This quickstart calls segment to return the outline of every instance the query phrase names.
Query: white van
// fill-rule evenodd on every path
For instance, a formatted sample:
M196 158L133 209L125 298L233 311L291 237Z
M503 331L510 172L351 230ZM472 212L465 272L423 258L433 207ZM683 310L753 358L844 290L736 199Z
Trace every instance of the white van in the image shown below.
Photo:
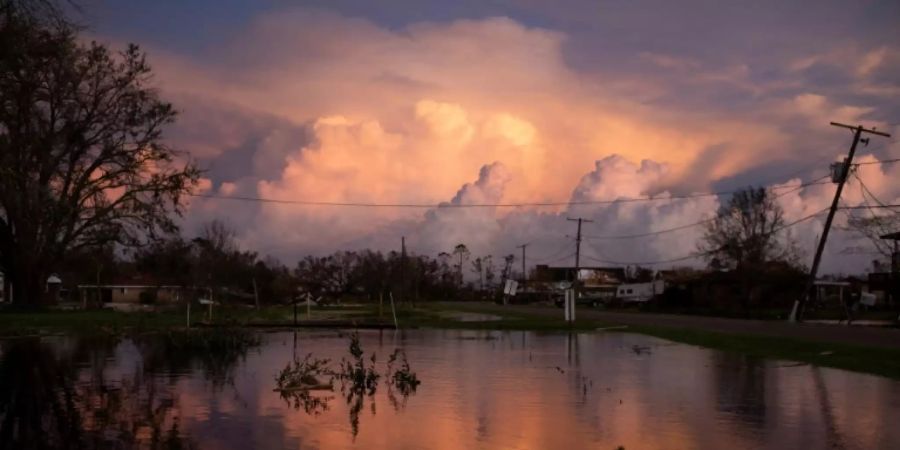
M664 293L665 285L663 280L656 280L656 281L644 283L622 284L617 287L616 298L625 302L645 302L651 300L654 296Z

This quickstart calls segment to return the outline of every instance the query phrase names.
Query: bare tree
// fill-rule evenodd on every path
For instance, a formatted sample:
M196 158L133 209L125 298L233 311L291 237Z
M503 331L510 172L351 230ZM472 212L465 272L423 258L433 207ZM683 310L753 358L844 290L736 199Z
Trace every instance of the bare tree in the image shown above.
M857 232L864 238L868 240L874 248L876 252L889 261L893 251L893 242L880 238L884 235L900 231L900 213L889 211L887 213L877 214L873 213L867 217L860 216L847 213L848 218L847 229ZM867 249L863 251L871 251Z
M471 261L472 266L471 271L479 276L479 290L484 290L484 265L482 257L477 257Z
M469 250L464 244L460 243L461 244L456 245L453 252L454 255L458 256L459 262L457 266L458 282L460 286L463 284L463 269L464 259L467 260L470 254Z
M161 100L149 85L151 70L142 52L132 44L121 54L113 54L104 46L96 43L82 44L72 27L60 22L49 23L31 20L17 8L4 1L0 11L0 171L0 265L15 287L14 302L23 305L38 305L46 276L66 252L115 243L133 246L161 231L170 232L177 228L172 216L182 211L184 197L198 181L199 171L183 154L162 143L162 129L176 118L172 105Z
M783 210L775 201L774 197L765 188L747 188L734 193L730 200L720 208L715 218L707 224L704 234L698 246L709 262L711 266L718 268L747 269L758 267L767 262L782 262L794 265L799 263L799 249L791 237L786 233Z
M770 278L772 274L796 272L800 264L800 251L791 236L787 233L782 210L770 193L762 188L748 188L735 193L727 203L720 208L716 217L708 223L699 247L709 262L710 267L720 269L725 268L734 270L740 283L740 292L738 299L744 311L749 313L758 281Z
M488 255L483 258L484 272L484 280L489 288L494 285L493 284L496 277L495 266L493 260L492 255Z

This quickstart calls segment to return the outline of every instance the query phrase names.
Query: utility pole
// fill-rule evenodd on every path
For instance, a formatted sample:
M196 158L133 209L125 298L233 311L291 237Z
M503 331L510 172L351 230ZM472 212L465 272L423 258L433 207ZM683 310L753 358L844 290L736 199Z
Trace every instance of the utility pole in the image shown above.
M838 185L820 238L806 285L800 301L795 301L793 310L789 318L790 321L802 321L804 309L814 286L822 255L836 211L838 207L843 188L852 166L852 161L858 145L861 141L868 146L869 138L861 138L863 132L890 138L890 134L865 128L861 125L853 126L831 121L829 125L849 129L855 133L848 155L844 160L836 181Z
M589 223L594 221L581 218L567 218L568 221L577 221L576 247L575 260L575 272L573 286L575 294L575 300L577 303L579 289L580 285L578 277L580 269L580 255L581 235L582 223L585 222Z
M525 243L516 247L522 249L522 276L523 288L526 283L527 279L526 264L526 248L529 244Z
M401 250L400 273L401 277L400 282L400 291L401 297L400 301L406 301L406 257L405 236L401 236Z

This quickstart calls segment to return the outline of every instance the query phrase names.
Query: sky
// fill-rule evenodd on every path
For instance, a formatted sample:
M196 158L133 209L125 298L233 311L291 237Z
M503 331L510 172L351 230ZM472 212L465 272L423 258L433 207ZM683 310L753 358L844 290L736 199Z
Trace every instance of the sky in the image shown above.
M404 235L410 251L434 256L463 242L475 256L518 254L517 245L528 244L528 263L573 264L575 226L567 217L585 217L582 266L654 262L656 267L703 264L694 254L702 226L683 227L711 217L728 196L697 196L693 194L730 191L751 185L772 187L790 224L827 208L835 188L830 182L796 187L826 176L829 164L847 151L853 135L828 123L834 120L899 134L900 125L900 1L839 2L599 1L546 2L531 0L432 2L411 1L133 1L85 0L76 14L88 36L118 49L132 41L146 50L160 95L174 104L181 114L164 139L190 154L206 171L198 192L218 198L192 198L182 223L186 234L195 233L203 223L219 217L236 230L242 246L291 264L304 255L365 248L397 250ZM878 163L900 156L898 139L874 137L858 151L858 178L880 201L900 204L900 164ZM870 244L845 228L848 214L873 214L867 210L840 211L822 265L826 272L863 272L875 257ZM509 207L343 207L247 202L234 197L295 201L438 205L597 202L592 204ZM788 228L809 262L825 216L819 215ZM853 176L842 199L847 206L866 205L862 184ZM605 203L613 199L655 196L657 201ZM672 228L680 230L639 238L617 238Z

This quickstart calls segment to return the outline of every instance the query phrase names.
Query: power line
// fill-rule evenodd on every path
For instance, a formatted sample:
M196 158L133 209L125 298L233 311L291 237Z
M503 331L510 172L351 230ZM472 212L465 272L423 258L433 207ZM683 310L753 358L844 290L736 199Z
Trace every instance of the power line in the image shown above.
M629 239L653 236L695 227L701 225L714 221L715 217L696 222L661 230L636 234L601 236L582 236L586 239L591 240L606 240ZM822 180L831 176L829 174L811 181L793 186L793 189L776 195L774 199L780 198L808 186L824 184L829 184L832 182L819 182ZM775 188L780 188L776 186Z
M571 250L567 247L560 247L557 251L547 256L536 258L531 258L533 263L540 263L555 262L575 255L573 253L566 256L560 257L558 256Z
M856 178L860 185L863 199L868 206L868 200L866 197L867 195L873 199L878 205L884 206L886 204L878 199L869 189L863 181L861 177L855 172L853 174L854 178Z
M598 236L583 236L584 239L591 240L610 240L629 239L653 236L695 227L715 220L715 218L710 218L697 222L666 229L643 233L636 234L620 235Z
M583 255L587 258L593 261L607 264L620 265L624 266L628 265L647 266L665 264L693 259L714 254L722 250L724 247L714 249L703 252L697 252L680 257L670 259L653 261L633 262L626 262L606 260L595 258L588 255ZM763 235L772 235L791 227L820 215L829 209L825 208L814 213L784 225L783 225Z
M571 253L562 257L551 260L539 260L534 262L539 262L543 264L550 264L565 260L569 258L575 257L575 253Z
M887 209L900 208L900 204L884 204L882 205L875 205L853 206L844 206L837 209L847 210L868 209Z
M868 165L881 164L888 164L900 162L900 158L896 158L892 159L888 159L879 161L866 162L854 163L851 165L856 166Z
M671 201L707 197L715 197L733 194L741 190L730 190L679 195L632 197L624 197L616 199L600 200L505 203L468 204L440 203L385 203L341 202L275 199L259 197L237 196L224 196L208 194L187 194L193 197L217 200L225 200L277 204L284 204L304 206L382 208L505 208L528 207L571 206L642 202ZM808 184L777 186L769 189L773 190L800 187L816 184L826 184L824 183L806 183Z

